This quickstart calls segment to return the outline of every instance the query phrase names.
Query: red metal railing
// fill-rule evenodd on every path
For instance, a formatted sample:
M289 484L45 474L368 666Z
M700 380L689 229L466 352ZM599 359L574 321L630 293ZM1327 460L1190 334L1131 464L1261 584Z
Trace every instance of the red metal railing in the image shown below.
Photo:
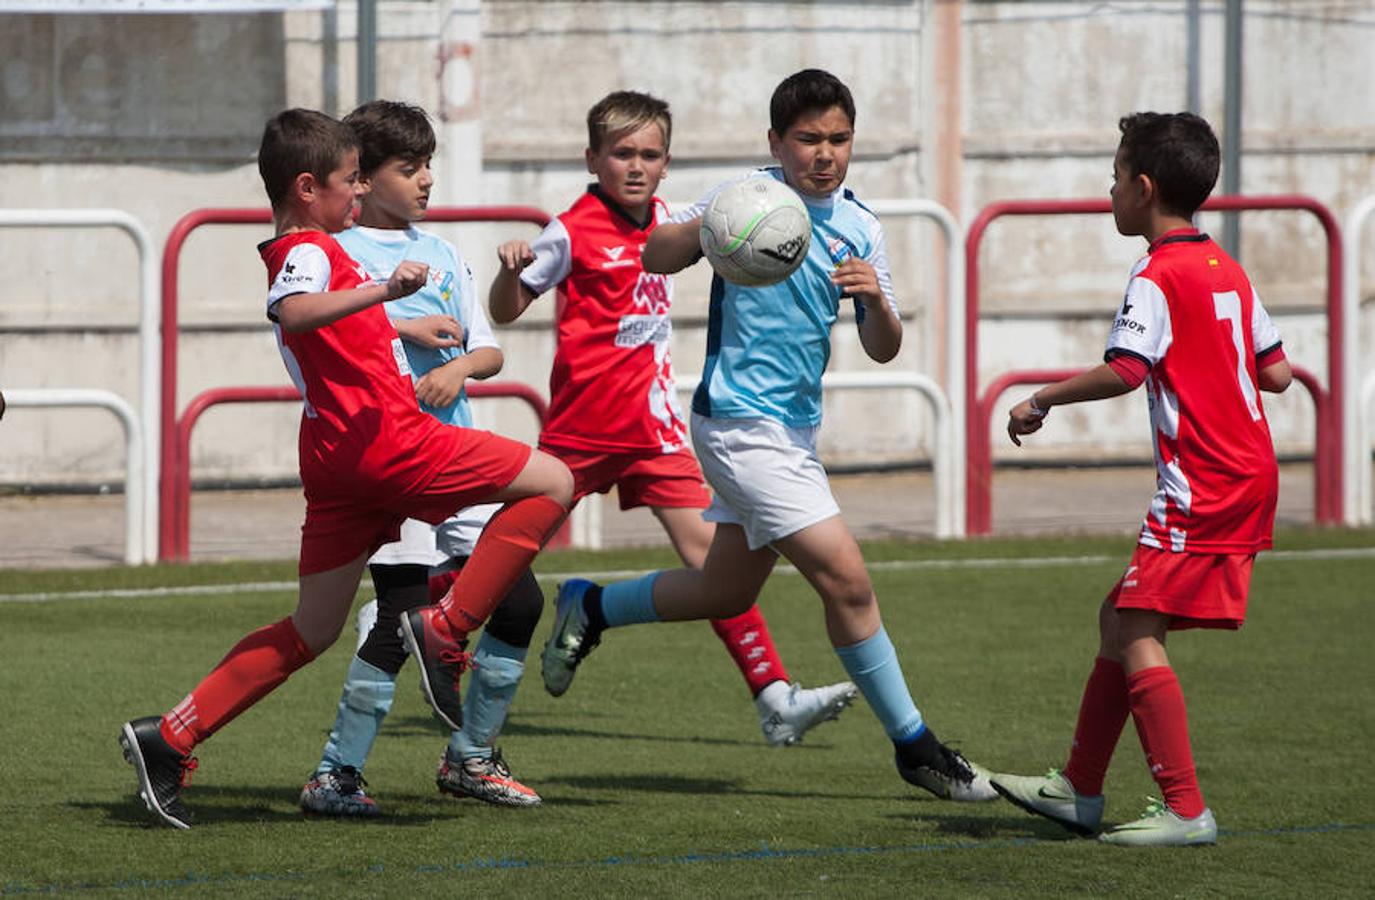
M178 479L182 478L182 468L190 463L179 456L178 427L176 408L178 365L178 272L183 245L195 229L210 224L243 224L270 225L273 221L270 209L209 209L194 210L183 216L171 229L164 248L161 275L162 332L161 337L161 358L162 380L159 414L161 426L159 505L159 559L163 561L174 559L175 528ZM543 227L551 218L541 209L523 206L491 206L487 207L432 207L427 214L427 222L473 222L496 221L528 222Z
M1295 374L1313 396L1317 411L1315 454L1315 519L1320 523L1335 523L1340 519L1342 492L1341 442L1343 409L1342 352L1344 340L1342 310L1342 244L1338 222L1328 209L1314 199L1299 195L1269 196L1218 196L1204 203L1204 211L1303 210L1315 215L1323 226L1327 243L1327 297L1328 339L1326 391L1309 373L1295 369ZM1085 200L1026 200L997 202L985 207L969 228L966 243L966 358L965 373L967 476L966 493L968 535L988 534L991 529L991 446L989 438L989 416L978 389L979 251L985 231L996 217L1011 216L1111 213L1111 202L1107 199ZM1045 372L1022 372L1001 376L1049 375ZM1030 381L1011 381L1006 386Z
M271 387L254 387L245 386L209 389L194 397L175 426L175 440L180 467L174 474L172 516L164 521L164 528L170 529L170 552L164 556L164 561L186 561L189 557L191 477L190 468L190 443L193 430L202 414L213 406L232 403L271 402L300 402L301 398L295 386ZM547 402L532 386L518 382L488 382L470 381L464 386L469 398L490 397L519 399L530 405L542 426L547 414ZM552 545L567 545L567 522L551 542Z
M1078 375L1088 369L1054 369L1050 370L1018 370L1002 374L993 380L978 399L975 407L976 423L981 433L988 437L998 400L1008 389L1016 385L1045 384L1057 382ZM1292 365L1293 377L1305 387L1313 400L1317 421L1321 422L1331 403L1331 397L1311 371ZM992 465L988 464L974 467L972 457L968 472L971 480L976 476L984 479L981 489L982 495L988 499L988 514L991 523L991 489ZM1315 459L1332 458L1334 436L1318 426L1315 430ZM1315 508L1325 495L1320 478L1315 477L1314 491Z

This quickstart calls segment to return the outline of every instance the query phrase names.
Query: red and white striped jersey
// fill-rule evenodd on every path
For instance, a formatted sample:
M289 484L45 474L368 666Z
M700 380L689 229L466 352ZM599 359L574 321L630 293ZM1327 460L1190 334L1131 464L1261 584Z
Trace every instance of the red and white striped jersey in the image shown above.
M571 208L554 219L531 245L537 259L521 273L522 283L537 295L557 286L557 344L550 379L551 405L540 439L541 444L578 450L609 452L676 452L687 445L686 423L676 396L670 355L672 282L668 276L644 272L640 256L651 229L668 216L665 205L655 197L649 222L635 223L594 185Z
M307 496L354 494L362 503L372 497L408 493L429 483L457 454L457 429L443 424L418 408L405 351L380 303L313 330L288 334L276 323L276 304L290 295L353 289L369 281L368 275L330 235L317 231L286 234L258 246L268 271L267 315L274 323L279 348L289 374L305 400L299 439L300 470Z
M1140 358L1149 368L1147 385L1158 486L1139 538L1140 544L1180 552L1209 553L1250 553L1270 547L1277 496L1277 464L1257 382L1256 358L1280 346L1279 335L1241 267L1209 238L1193 229L1177 229L1158 239L1135 267L1107 343L1107 357L1125 353Z

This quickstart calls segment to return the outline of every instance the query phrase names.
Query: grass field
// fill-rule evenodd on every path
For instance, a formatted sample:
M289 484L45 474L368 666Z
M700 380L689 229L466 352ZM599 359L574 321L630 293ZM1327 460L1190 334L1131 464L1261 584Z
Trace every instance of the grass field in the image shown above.
M188 833L149 825L115 741L122 720L167 709L246 631L288 613L294 601L291 564L247 564L67 572L0 571L0 697L4 698L0 892L194 896L989 896L1370 896L1375 889L1375 793L1366 774L1375 740L1375 533L1368 531L1285 532L1256 568L1247 627L1239 634L1181 632L1169 644L1187 696L1200 781L1224 833L1216 848L1130 851L1081 840L1001 802L970 807L942 803L900 782L878 720L862 704L789 750L766 747L740 678L705 623L647 626L610 633L563 699L548 698L532 665L501 743L516 773L546 799L539 810L505 810L439 796L431 779L445 739L422 701L409 668L366 775L386 817L374 822L304 820L295 802L327 733L353 642L346 639L198 750L202 766L186 796L198 825ZM1128 557L1127 539L1080 539L866 545L884 614L920 706L940 736L994 769L1035 772L1063 763L1082 684L1096 648L1095 608ZM845 677L824 636L819 605L798 575L779 572L761 600L792 676L812 685ZM1136 817L1153 787L1129 726L1107 781L1109 821ZM543 574L649 568L669 562L663 552L546 554L536 567ZM553 619L547 612L536 637L536 653Z

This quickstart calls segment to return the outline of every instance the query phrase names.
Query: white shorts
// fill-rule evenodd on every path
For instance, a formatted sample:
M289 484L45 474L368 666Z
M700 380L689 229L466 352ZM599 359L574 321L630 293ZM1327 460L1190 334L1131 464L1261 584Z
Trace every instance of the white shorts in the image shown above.
M432 566L442 561L443 557L436 548L435 527L423 521L415 519L407 519L402 523L399 540L384 545L378 549L368 561L369 565L413 565Z
M713 502L703 515L708 522L742 525L751 551L763 547L841 513L816 450L817 428L795 429L771 419L713 419L693 413L690 425L694 448L705 477L714 492Z
M463 509L436 527L436 542L440 554L445 560L455 557L470 557L483 530L492 516L503 507L503 503L477 504Z

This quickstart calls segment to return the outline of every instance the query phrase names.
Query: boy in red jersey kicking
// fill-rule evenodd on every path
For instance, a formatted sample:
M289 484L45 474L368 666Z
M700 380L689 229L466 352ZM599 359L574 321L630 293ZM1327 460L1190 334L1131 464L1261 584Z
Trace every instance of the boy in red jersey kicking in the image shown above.
M497 323L514 322L541 293L557 288L558 339L550 381L551 404L538 446L567 464L575 476L574 501L616 487L622 509L649 506L685 564L700 569L715 530L701 515L712 504L702 473L688 446L686 423L676 397L670 356L672 284L670 276L645 272L640 260L641 248L668 210L654 194L668 167L671 118L667 102L641 93L620 90L603 98L588 111L587 170L598 179L573 206L550 223L532 245L520 239L507 242L497 250L502 265L489 291L490 314ZM808 690L791 684L761 611L753 604L744 614L710 622L738 667L754 698L765 740L774 745L792 745L817 723L836 718L857 693L850 681Z
M1241 627L1255 553L1270 547L1277 496L1277 465L1259 391L1285 391L1292 377L1278 334L1241 266L1190 223L1215 184L1219 166L1218 142L1207 122L1192 114L1137 113L1123 118L1111 192L1113 214L1119 233L1147 238L1149 252L1133 269L1124 300L1111 329L1103 365L1038 391L1011 409L1007 432L1014 443L1041 428L1053 406L1118 396L1146 382L1159 482L1130 564L1099 610L1100 649L1083 694L1068 765L1043 777L994 775L993 787L1013 803L1087 836L1097 831L1105 804L1101 788L1114 749L1129 713L1164 801L1151 803L1143 817L1103 833L1099 840L1117 845L1168 846L1215 843L1218 826L1200 794L1191 753L1183 693L1164 649L1168 630Z
M267 308L286 367L305 400L300 435L300 469L307 505L299 558L299 600L292 615L247 635L172 711L124 723L120 739L127 760L135 766L145 805L162 821L179 829L191 826L180 791L195 763L191 749L266 695L334 642L347 618L367 559L379 546L397 539L401 523L409 516L438 524L458 509L483 501L503 501L452 589L439 604L411 612L401 624L412 653L417 657L425 696L450 728L460 728L462 701L457 681L466 664L466 635L483 623L566 515L572 492L572 477L562 462L522 444L490 433L443 424L419 409L405 352L381 304L417 291L429 277L426 264L402 261L385 284L373 282L330 235L350 226L361 193L357 139L345 125L319 112L293 108L268 121L259 151L259 169L274 211L276 236L259 247L268 272Z

